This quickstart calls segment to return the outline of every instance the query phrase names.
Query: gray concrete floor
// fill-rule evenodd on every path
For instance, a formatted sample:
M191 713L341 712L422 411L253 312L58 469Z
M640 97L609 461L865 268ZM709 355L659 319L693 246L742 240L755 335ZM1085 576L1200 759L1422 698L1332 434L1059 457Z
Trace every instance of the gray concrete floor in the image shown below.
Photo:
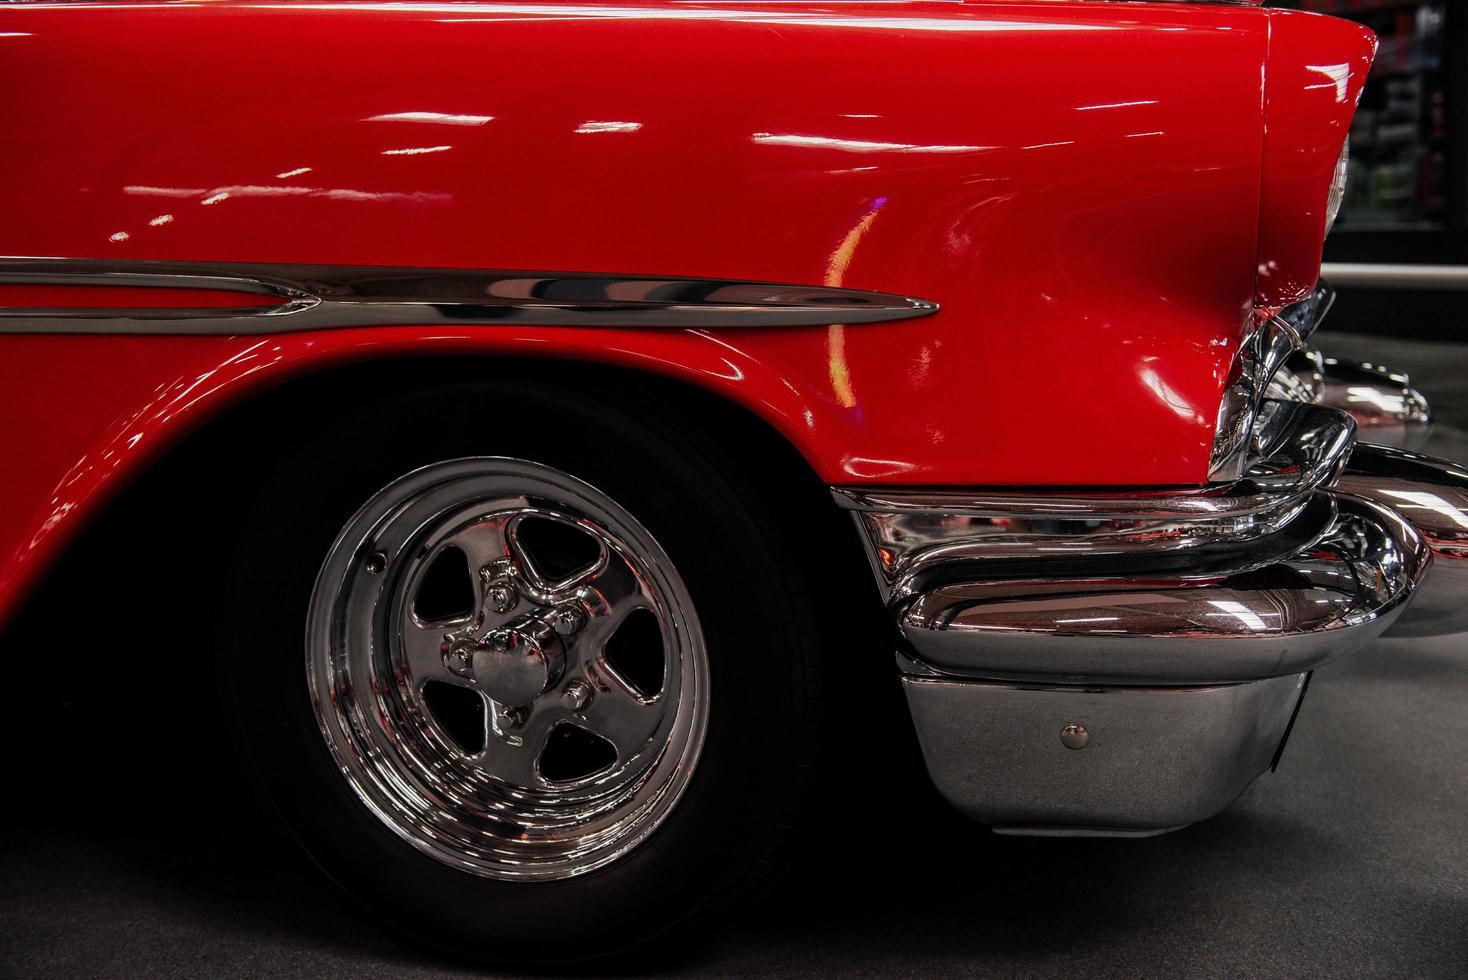
M995 975L1468 976L1468 636L1435 641L1387 641L1318 674L1278 773L1264 777L1222 816L1172 835L1148 840L1030 840L995 837L928 802L889 798L874 778L867 808L825 816L829 839L766 904L727 924L710 946L666 973L699 977L778 976L920 977ZM87 654L124 659L111 676L35 666L76 659L7 648L29 665L11 679L1 727L9 793L0 811L0 974L9 977L442 977L484 975L437 962L380 934L355 915L256 814L235 788L218 733L167 698L116 694L112 681L148 663L148 651L110 651L95 641ZM1322 347L1411 368L1446 422L1468 428L1468 346L1332 336Z

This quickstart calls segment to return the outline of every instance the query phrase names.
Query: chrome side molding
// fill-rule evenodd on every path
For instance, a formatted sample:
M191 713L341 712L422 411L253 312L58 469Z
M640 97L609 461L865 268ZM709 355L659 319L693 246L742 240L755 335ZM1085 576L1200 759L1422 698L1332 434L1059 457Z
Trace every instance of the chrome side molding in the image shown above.
M0 307L0 333L265 334L351 327L425 325L537 325L630 328L758 328L864 324L927 316L939 311L938 303L898 295L849 289L718 279L582 273L354 266L114 261L81 259L0 257L0 284L169 288L239 292L260 301L221 307Z

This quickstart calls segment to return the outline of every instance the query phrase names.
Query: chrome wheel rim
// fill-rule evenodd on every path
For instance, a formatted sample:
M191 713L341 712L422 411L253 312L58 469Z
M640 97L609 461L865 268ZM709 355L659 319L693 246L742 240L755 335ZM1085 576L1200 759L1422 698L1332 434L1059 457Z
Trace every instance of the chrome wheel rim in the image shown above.
M666 552L631 514L601 491L557 469L524 460L484 457L441 462L415 471L385 487L354 516L336 539L317 578L308 610L306 644L309 691L328 751L355 793L377 818L407 843L445 864L492 879L555 880L586 873L618 859L646 839L672 810L691 779L704 738L709 701L707 655L691 597Z

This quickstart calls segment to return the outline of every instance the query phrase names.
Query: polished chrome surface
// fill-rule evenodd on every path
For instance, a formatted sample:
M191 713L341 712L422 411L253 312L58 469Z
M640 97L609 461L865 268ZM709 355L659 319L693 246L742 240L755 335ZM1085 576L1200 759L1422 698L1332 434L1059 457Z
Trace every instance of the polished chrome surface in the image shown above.
M1287 525L1308 505L1308 498L1274 511L1217 518L1186 519L1090 518L1064 516L977 516L963 513L866 511L854 514L869 544L869 557L878 571L885 596L891 601L916 592L923 574L935 568L979 562L1094 560L1140 554L1151 556L1189 553L1199 548L1255 540Z
M1454 464L1353 443L1354 423L1344 411L1295 402L1264 402L1255 438L1272 451L1253 493L1271 505L1240 507L1238 487L1186 492L1064 494L918 490L838 491L837 498L852 510L902 640L901 667L909 674L1088 684L1163 685L1242 682L1314 669L1359 647L1401 619L1403 632L1442 633L1468 629L1468 561L1468 475ZM1343 479L1347 458L1358 460Z
M1468 631L1468 466L1385 447L1358 445L1339 484L1339 492L1371 500L1398 512L1417 529L1431 550L1432 566L1403 617L1390 631L1391 635L1410 636L1448 635Z
M1210 464L1209 479L1214 482L1229 482L1239 480L1261 453L1256 439L1258 428L1257 414L1265 400L1271 382L1278 371L1293 354L1304 347L1303 337L1293 324L1281 315L1267 321L1244 341L1234 361L1230 378L1221 400Z
M1412 387L1408 375L1382 366L1324 357L1322 364L1325 382L1320 403L1349 412L1362 429L1361 440L1375 444L1386 442L1404 449L1403 442L1426 440L1426 427L1433 419L1426 397Z
M1319 404L1323 396L1325 383L1323 357L1317 351L1303 350L1291 356L1277 373L1266 390L1266 398L1282 401L1292 401L1309 404Z
M1304 350L1291 356L1284 367L1276 373L1267 390L1268 397L1276 400L1315 404L1344 411L1352 416L1361 430L1360 437L1365 442L1407 449L1420 449L1430 441L1432 414L1425 396L1412 387L1408 375L1379 365L1325 357L1320 351Z
M1202 547L1253 543L1287 526L1308 507L1316 491L1334 480L1351 449L1354 426L1348 417L1337 411L1295 403L1267 403L1262 436L1268 456L1256 462L1245 477L1231 485L1182 490L1102 491L1007 491L835 488L837 503L853 511L881 587L889 601L904 597L918 589L917 580L932 568L982 560L1073 560L1142 555L1186 554Z
M1334 304L1335 292L1329 284L1321 281L1307 298L1284 309L1256 329L1240 346L1221 400L1211 456L1209 479L1215 482L1229 482L1239 479L1264 452L1258 442L1259 424L1258 415L1268 399L1294 396L1288 381L1277 383L1277 378L1304 347L1306 341L1318 328Z
M598 490L556 469L516 459L474 458L444 462L415 471L383 489L345 526L322 567L310 604L306 641L308 680L322 735L353 791L387 827L418 850L452 867L490 878L557 880L588 872L624 856L658 827L689 783L703 742L708 710L708 670L703 638L689 595L666 553L628 512ZM637 639L644 657L660 646L662 681L655 687L627 674L610 650L634 615L652 626ZM575 562L549 563L543 539L547 529L570 539ZM446 580L464 601L452 610L429 602Z
M860 324L925 316L939 311L936 302L860 290L729 280L550 272L178 262L136 262L46 258L0 258L0 284L176 288L234 291L263 297L258 305L197 308L34 308L0 307L0 333L259 334L380 325L466 325L533 324L571 326L703 328Z
M1304 686L1304 675L1289 675L1254 683L1215 687L1145 688L1037 687L918 677L904 677L904 688L930 774L939 791L960 811L1002 833L1071 836L1135 836L1166 831L1209 817L1226 807L1275 760ZM1074 751L1056 733L1080 718L1089 735L1085 751Z
M1090 737L1088 729L1081 725L1071 724L1062 729L1060 733L1060 739L1063 745L1072 750L1080 750L1086 748L1089 743Z
M1308 341L1320 326L1333 307L1337 297L1336 291L1330 283L1322 279L1307 298L1280 311L1278 317L1290 326L1302 341Z
M1155 572L1135 560L1093 564L1094 572L1066 570L1046 575L1038 562L1029 576L973 578L933 587L893 606L903 638L918 662L943 675L1059 682L1158 685L1249 681L1315 669L1353 650L1383 632L1399 614L1428 565L1428 547L1408 523L1386 508L1342 497L1318 535L1311 535L1297 552L1280 558L1269 555L1267 538L1208 569L1205 561L1182 573Z

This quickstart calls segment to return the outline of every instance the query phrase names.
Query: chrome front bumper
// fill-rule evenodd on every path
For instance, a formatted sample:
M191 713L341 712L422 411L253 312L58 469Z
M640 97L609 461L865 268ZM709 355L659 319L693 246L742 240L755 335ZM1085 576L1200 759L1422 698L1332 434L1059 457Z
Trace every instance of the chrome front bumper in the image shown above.
M1144 835L1173 829L1219 812L1278 759L1311 671L1384 634L1435 635L1468 630L1468 469L1398 449L1355 444L1356 419L1321 401L1270 401L1259 405L1258 456L1241 480L1198 490L1121 494L835 490L839 503L853 511L897 629L899 668L932 779L954 806L1002 833Z

